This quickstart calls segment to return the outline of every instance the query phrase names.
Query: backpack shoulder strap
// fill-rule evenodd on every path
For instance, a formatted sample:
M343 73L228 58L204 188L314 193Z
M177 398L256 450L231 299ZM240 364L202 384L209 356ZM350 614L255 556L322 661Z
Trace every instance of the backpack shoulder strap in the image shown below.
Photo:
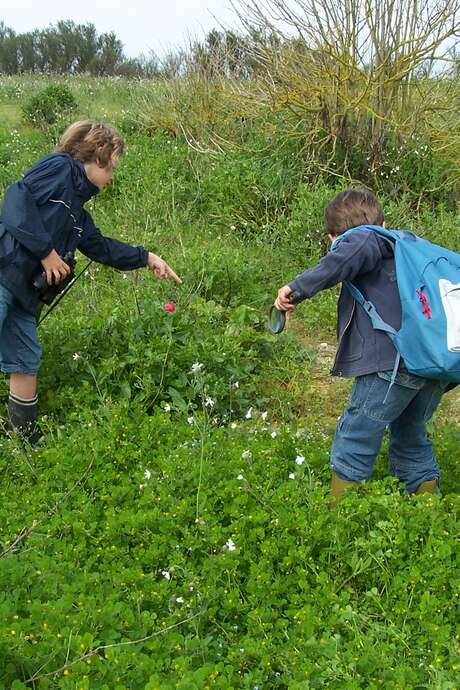
M377 311L373 303L365 299L365 298L361 292L354 284L349 281L344 281L344 283L354 299L358 302L368 315L372 323L374 329L386 332L392 340L397 333L397 332L391 325L384 321Z

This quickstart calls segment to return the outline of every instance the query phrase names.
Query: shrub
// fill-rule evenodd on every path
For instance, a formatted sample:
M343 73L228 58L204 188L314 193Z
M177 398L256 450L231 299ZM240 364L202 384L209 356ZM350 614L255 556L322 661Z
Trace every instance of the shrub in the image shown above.
M54 84L50 84L27 101L22 109L25 120L34 126L41 128L46 128L51 125L55 124L64 117L76 109L77 103L75 98L69 88L64 85Z

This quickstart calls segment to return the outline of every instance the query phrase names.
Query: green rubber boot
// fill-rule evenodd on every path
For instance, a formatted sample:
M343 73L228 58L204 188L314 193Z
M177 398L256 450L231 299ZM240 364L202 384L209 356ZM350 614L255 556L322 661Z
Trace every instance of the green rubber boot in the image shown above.
M433 493L434 494L439 493L438 484L437 480L428 480L423 482L419 485L415 491L415 494Z
M334 508L342 495L347 488L351 486L356 486L358 482L348 480L344 480L339 477L335 472L332 472L331 485L330 508Z

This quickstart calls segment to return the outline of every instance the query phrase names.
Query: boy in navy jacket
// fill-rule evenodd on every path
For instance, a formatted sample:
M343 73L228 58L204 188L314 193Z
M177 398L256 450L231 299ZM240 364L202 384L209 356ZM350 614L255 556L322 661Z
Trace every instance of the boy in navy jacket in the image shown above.
M386 428L390 433L389 454L390 472L404 482L410 493L437 492L440 473L426 429L426 423L435 412L446 386L443 382L410 375L401 362L394 385L388 389L397 353L389 337L383 332L374 330L368 315L353 299L344 285L339 296L337 315L338 348L332 371L333 375L355 378L349 403L338 424L331 452L332 484L331 490L333 503L348 485L368 479L371 475ZM384 320L397 330L401 327L401 305L396 280L392 243L369 230L349 234L315 266L301 274L279 290L274 306L286 312L295 308L289 300L290 292L297 291L304 300L313 297L317 292L345 281L352 281L375 307ZM348 229L362 225L384 225L384 215L380 203L370 191L349 189L337 194L327 206L325 212L327 232L331 242Z
M146 266L160 279L170 277L180 284L180 279L163 259L140 246L134 246L103 236L84 207L85 203L111 182L114 170L117 166L124 147L121 137L112 127L87 120L74 123L65 132L56 151L39 160L21 179L6 190L0 218L0 369L10 375L10 393L8 403L9 427L23 432L32 442L37 436L36 424L37 410L36 379L40 363L41 351L37 336L37 313L42 303L38 292L33 284L35 278L42 270L49 285L58 284L70 274L70 266L61 258L78 249L90 259L123 270L132 270Z

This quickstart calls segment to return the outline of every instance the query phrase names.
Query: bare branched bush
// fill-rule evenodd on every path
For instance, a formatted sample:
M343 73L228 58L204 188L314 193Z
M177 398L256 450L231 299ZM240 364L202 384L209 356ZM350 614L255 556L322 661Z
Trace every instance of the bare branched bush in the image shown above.
M343 172L357 176L356 159L362 157L370 174L380 170L390 147L400 150L407 141L427 137L436 150L457 160L460 152L457 119L459 96L456 80L451 78L449 70L460 32L460 0L330 0L248 0L234 0L234 6L244 27L249 31L258 30L279 40L252 42L252 60L258 65L257 82L244 90L246 96L259 106L263 103L272 110L289 112L293 115L286 129L286 136L303 136L312 154L328 168L341 164Z

